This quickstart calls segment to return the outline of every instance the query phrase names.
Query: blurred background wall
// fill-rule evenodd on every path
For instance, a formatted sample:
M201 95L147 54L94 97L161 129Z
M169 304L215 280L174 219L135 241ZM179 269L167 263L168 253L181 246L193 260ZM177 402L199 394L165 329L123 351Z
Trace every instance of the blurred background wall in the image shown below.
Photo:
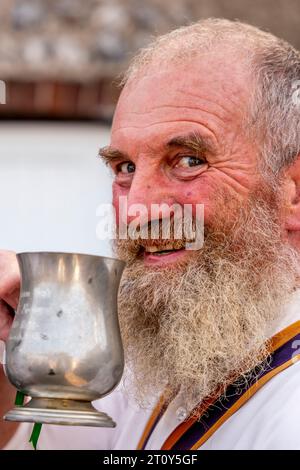
M212 16L243 20L275 33L300 48L300 0L0 0L0 79L6 82L6 105L0 105L0 247L16 250L58 250L105 254L111 254L108 243L96 239L97 209L98 204L111 199L111 180L106 169L96 158L98 147L109 143L109 128L119 90L116 84L119 75L126 67L130 59L137 49L148 44L152 37L193 21Z
M96 227L100 220L97 216L97 209L100 203L109 203L111 199L111 178L108 170L97 158L99 144L109 142L109 128L95 123L86 123L48 122L1 122L0 143L1 166L0 171L0 215L1 219L0 244L1 249L12 249L16 251L55 251L78 252L111 255L109 240L99 241L96 236Z
M270 31L300 48L299 24L300 20L300 0L294 0L33 0L0 0L0 78L7 82L8 105L0 108L0 115L8 117L43 117L76 119L83 118L110 120L119 91L114 81L127 65L134 52L148 43L153 35L161 34L181 25L211 16L243 20Z

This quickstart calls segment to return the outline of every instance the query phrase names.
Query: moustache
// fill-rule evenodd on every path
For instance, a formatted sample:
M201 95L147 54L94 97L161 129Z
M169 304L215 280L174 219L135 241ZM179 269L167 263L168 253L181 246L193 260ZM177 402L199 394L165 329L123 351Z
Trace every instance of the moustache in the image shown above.
M142 257L145 252L161 252L163 253L185 249L191 246L191 244L195 242L199 236L197 221L193 218L189 225L184 228L184 226L177 223L176 220L172 219L170 221L158 220L151 221L143 225L132 228L133 227L127 227L125 237L117 237L116 244L117 249L127 253L135 258ZM203 239L203 235L201 231L201 235Z

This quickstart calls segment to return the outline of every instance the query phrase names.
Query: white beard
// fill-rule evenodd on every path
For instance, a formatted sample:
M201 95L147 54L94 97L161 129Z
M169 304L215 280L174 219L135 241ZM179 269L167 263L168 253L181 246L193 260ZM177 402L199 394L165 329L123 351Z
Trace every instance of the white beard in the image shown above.
M269 352L267 339L270 325L280 317L282 306L287 302L299 278L299 257L296 251L281 241L280 225L264 201L254 203L249 210L241 210L233 229L225 228L226 236L221 232L211 229L207 231L203 248L192 256L186 264L171 268L153 268L145 267L142 259L136 257L135 246L122 240L118 241L117 248L119 256L127 258L128 263L122 280L119 297L119 314L128 368L132 371L129 387L134 389L135 396L141 407L150 405L154 396L168 384L169 400L180 390L185 401L184 406L189 409L209 396L218 388L225 389L233 379L242 376L247 380L247 375L255 366L268 357Z

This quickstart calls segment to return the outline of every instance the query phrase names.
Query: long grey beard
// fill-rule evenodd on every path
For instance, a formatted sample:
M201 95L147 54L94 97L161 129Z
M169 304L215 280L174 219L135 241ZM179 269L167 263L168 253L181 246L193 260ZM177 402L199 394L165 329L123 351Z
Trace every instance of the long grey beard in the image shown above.
M121 239L117 244L118 255L127 259L128 264L123 277L119 297L119 314L127 364L132 373L128 386L141 406L148 406L159 392L168 386L169 400L180 390L187 409L192 409L196 404L213 394L216 389L224 390L234 378L240 377L249 378L249 371L268 358L269 352L268 338L272 324L280 317L283 305L287 302L296 285L299 274L299 257L296 251L282 241L277 212L270 209L267 203L256 199L247 210L241 209L235 222L229 230L225 220L216 227L207 230L203 248L192 256L187 263L173 268L153 268L145 267L134 246Z

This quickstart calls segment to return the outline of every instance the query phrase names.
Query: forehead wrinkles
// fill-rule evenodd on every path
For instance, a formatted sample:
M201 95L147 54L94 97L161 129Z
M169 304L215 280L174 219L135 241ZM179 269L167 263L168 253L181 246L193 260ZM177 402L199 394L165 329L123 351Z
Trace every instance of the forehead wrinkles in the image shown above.
M135 80L126 85L121 95L116 111L113 130L123 127L143 127L157 124L163 122L178 120L202 121L204 125L209 123L217 128L219 126L226 127L245 112L245 104L249 94L243 78L240 73L235 77L229 77L225 70L215 70L205 74L205 70L189 70L185 72L176 68L170 71L156 72Z

